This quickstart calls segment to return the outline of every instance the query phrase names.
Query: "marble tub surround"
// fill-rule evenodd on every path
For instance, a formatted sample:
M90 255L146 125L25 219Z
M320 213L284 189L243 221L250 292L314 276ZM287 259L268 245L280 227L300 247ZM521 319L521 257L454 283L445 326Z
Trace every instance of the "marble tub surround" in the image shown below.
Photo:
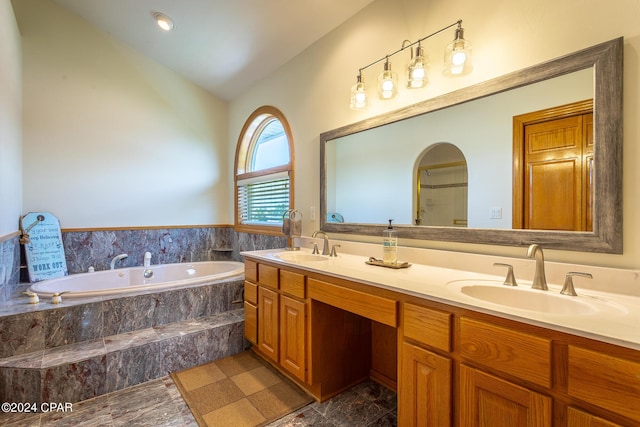
M535 267L535 260L430 250L398 249L399 261L411 261L411 267L398 270L368 265L364 262L382 251L379 245L354 246L356 254L350 253L350 244L344 244L338 257L321 260L291 262L277 257L283 250L254 251L249 255L255 259L300 267L323 274L357 281L373 286L444 303L590 338L634 349L640 349L640 331L637 326L640 322L640 271L555 263L546 263L549 291L530 290ZM495 262L512 264L519 284L518 291L534 293L546 292L556 298L562 310L531 310L525 303L521 308L489 302L466 295L450 282L465 280L491 284L501 288L506 275L506 269L493 266ZM559 295L566 273L574 271L587 272L593 274L593 279L574 280L578 297ZM587 312L573 312L564 308L575 303L595 308ZM523 293L522 298L534 297ZM332 240L332 244L343 244Z
M91 265L97 270L109 270L109 263L114 256L125 253L129 257L117 263L116 268L137 266L143 264L144 253L148 251L152 254L151 264L166 264L180 262L189 262L213 260L230 260L234 259L235 235L234 229L227 227L203 227L201 228L164 228L81 231L63 230L63 240L69 273L86 272Z
M0 307L0 359L8 357L80 342L93 340L140 329L155 327L184 320L198 318L240 308L242 296L243 280L233 279L203 285L156 292L151 291L119 297L101 297L66 299L59 305L53 305L46 301L41 301L38 305L27 304L25 297L17 297L10 303Z
M0 360L0 400L16 402L76 402L122 389L165 376L169 372L184 369L243 351L245 346L243 336L243 310L234 310L229 312L121 334L31 353L25 357L16 356Z
M87 230L81 231L63 230L62 234L69 274L85 272L92 266L96 270L104 270L109 268L109 263L114 256L125 253L130 256L116 264L118 268L142 265L145 251L151 252L151 264L164 264L186 262L227 260L242 261L240 251L285 247L286 241L285 237L268 236L235 232L231 226L214 226L210 227L187 227L108 230Z
M9 236L0 237L0 304L9 299L14 292L20 281L20 253L19 236L17 234Z
M86 300L67 300L58 306L41 302L41 309L25 303L11 306L16 312L0 317L0 397L5 401L64 401L75 402L124 388L166 375L169 371L193 366L244 350L242 296L243 280L235 278L208 284L177 289L136 294L118 298L97 297Z

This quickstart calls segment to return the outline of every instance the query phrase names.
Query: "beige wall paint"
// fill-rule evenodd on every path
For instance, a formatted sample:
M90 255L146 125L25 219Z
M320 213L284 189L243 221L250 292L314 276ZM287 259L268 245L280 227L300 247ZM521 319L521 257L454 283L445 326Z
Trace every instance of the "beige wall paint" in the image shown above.
M230 197L231 170L228 166L227 121L227 104L169 70L118 42L48 0L18 0L14 7L22 38L24 95L24 121L23 212L45 210L57 215L63 228L217 224L231 222L226 204Z
M20 37L10 1L6 0L0 0L0 237L14 233L18 228L18 222L21 210L22 196L21 170L22 166L21 155L21 72L20 49Z
M295 145L296 173L295 204L304 214L304 235L310 235L319 225L318 220L311 220L311 207L319 208L319 133L483 81L621 36L625 37L624 97L624 255L607 255L565 251L547 251L547 258L553 260L607 266L640 268L640 221L635 213L640 207L639 171L635 164L640 160L638 122L640 100L638 54L640 47L640 31L635 18L640 15L640 2L636 0L609 2L570 0L560 2L549 0L530 2L508 0L487 2L468 0L377 0L368 7L273 74L249 89L230 104L229 143L234 148L244 121L254 109L267 103L282 109L291 124ZM377 102L365 112L351 111L348 106L349 90L354 83L359 68L399 48L404 39L415 40L457 20L464 19L465 35L474 44L474 71L471 75L456 79L445 79L441 73L444 48L453 37L453 30L426 40L424 45L431 60L430 85L422 91L402 91L397 98L386 103ZM408 240L399 242L405 245L517 256L525 256L525 248ZM408 54L392 57L393 68L400 73L408 60ZM364 81L373 82L381 67L365 70ZM380 239L344 235L336 237L353 240L376 241ZM233 150L229 150L229 162L233 162Z
M239 131L248 115L261 105L274 105L285 113L291 125L296 149L296 207L303 211L305 236L318 229L318 220L311 220L310 207L319 208L319 134L324 131L420 101L578 50L620 36L625 36L624 101L624 255L605 255L563 251L547 251L547 259L598 265L640 268L640 225L634 212L640 207L639 172L635 166L639 159L639 69L640 29L636 24L640 3L636 0L606 2L577 0L525 2L518 1L476 2L469 0L378 0L273 74L252 87L228 106L166 69L128 49L47 1L19 0L14 5L22 33L24 102L24 192L11 195L9 205L1 204L0 234L13 231L20 211L48 210L60 217L63 227L89 227L223 223L233 221L232 166ZM467 36L474 44L474 74L458 79L446 79L440 75L443 48L453 35L451 30L424 43L431 58L430 86L418 92L404 91L391 103L377 103L364 113L348 109L348 92L355 79L358 68L400 47L402 39L414 40L459 19L463 19ZM524 256L524 248L456 244L428 241L400 241L407 245L519 256ZM9 101L11 142L2 141L3 162L6 148L14 160L19 158L17 101ZM14 52L20 42L2 38L0 54L4 71L7 57L13 74L19 65ZM18 188L22 179L20 165L3 173L0 188ZM12 31L10 15L1 12L3 31ZM394 69L401 71L406 60L401 54L393 58ZM368 70L364 78L372 83L378 70ZM0 91L13 87L0 76ZM338 236L354 240L377 241L373 238ZM99 51L92 46L96 43L104 49ZM7 0L1 6L10 9Z

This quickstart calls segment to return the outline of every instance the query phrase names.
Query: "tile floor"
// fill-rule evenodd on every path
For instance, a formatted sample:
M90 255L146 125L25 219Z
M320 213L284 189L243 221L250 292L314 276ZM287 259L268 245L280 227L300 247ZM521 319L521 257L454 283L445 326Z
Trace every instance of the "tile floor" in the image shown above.
M73 412L37 414L14 414L0 413L0 425L7 427L39 427L52 426L59 427L72 426L97 427L140 426L149 427L153 426L198 427L195 420L170 377L165 377L113 393L73 404ZM271 427L296 426L335 427L339 426L360 427L374 426L379 427L396 426L397 402L395 393L371 381L367 381L323 403L313 403L269 425Z

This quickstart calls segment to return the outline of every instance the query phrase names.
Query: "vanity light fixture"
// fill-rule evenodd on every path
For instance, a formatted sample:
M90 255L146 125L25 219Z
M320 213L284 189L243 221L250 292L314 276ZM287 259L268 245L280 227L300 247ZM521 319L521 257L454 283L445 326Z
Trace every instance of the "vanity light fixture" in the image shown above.
M458 27L455 32L455 39L446 47L444 60L445 66L443 73L444 75L449 77L460 76L470 73L472 69L471 58L471 43L464 39L464 30L461 25L461 21L458 22Z
M469 41L464 39L464 32L461 19L447 26L412 43L408 39L404 41L400 49L381 58L359 69L356 83L351 89L351 96L350 109L364 109L367 105L367 96L362 73L366 69L384 60L384 70L378 77L378 97L383 100L393 99L397 94L398 81L396 73L392 72L389 58L407 48L411 48L411 59L407 69L408 76L407 88L414 89L425 87L428 81L427 75L428 61L423 48L421 42L457 25L454 40L447 47L445 51L445 63L443 71L444 75L450 77L463 76L472 71L471 60L471 45ZM415 57L412 48L416 44Z
M351 89L351 95L350 108L355 109L362 109L366 107L367 103L367 99L366 88L364 82L363 82L361 73L359 73L357 77L357 81L355 85Z
M174 29L175 27L174 23L172 19L166 15L160 12L153 12L152 16L155 20L157 24L162 30L166 31L170 31Z
M415 51L416 51L415 58L413 55L413 50L411 50L411 61L408 67L408 75L407 88L415 89L424 87L428 82L427 73L428 61L424 53L424 50L419 41Z
M383 100L387 100L397 96L398 77L396 73L391 70L391 64L389 61L388 56L384 65L384 69L382 73L378 77L378 98Z

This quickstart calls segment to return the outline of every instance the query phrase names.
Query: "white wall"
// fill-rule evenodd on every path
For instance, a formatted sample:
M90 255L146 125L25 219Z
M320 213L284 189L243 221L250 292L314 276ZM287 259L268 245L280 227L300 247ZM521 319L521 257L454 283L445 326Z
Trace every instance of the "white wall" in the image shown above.
M17 0L14 7L22 38L24 95L23 194L23 213L42 210L51 212L59 218L63 228L222 224L231 223L227 204L231 195L232 169L228 166L227 121L227 104L169 70L98 31L81 18L66 11L48 0Z
M6 0L0 0L0 238L17 231L22 202L21 119L21 78L20 37L10 1Z
M640 12L640 2L633 0L606 2L571 0L562 1L542 0L534 2L507 1L481 2L470 0L376 0L367 8L272 75L255 85L231 103L229 145L234 147L243 124L250 113L261 105L270 104L282 110L291 125L295 144L296 180L295 204L304 214L304 234L309 235L319 226L318 220L312 220L310 207L319 207L319 133L483 81L582 49L621 36L625 37L624 90L624 255L607 255L565 251L547 251L547 258L552 260L622 267L640 267L640 218L635 213L640 207L640 173L635 165L640 159L638 145L640 125L638 121L640 99L638 57L640 46L640 27L636 24ZM458 79L445 79L440 73L444 48L454 35L452 30L427 40L424 45L431 59L430 85L422 91L403 91L393 100L386 103L377 102L364 112L351 111L348 106L350 88L354 83L359 68L399 48L404 39L416 40L458 19L464 19L465 35L474 45L474 73ZM524 256L524 248L458 244L429 241L401 241L400 244L519 256ZM407 59L398 55L392 58L396 72L403 69ZM365 82L374 82L379 69L365 71ZM380 240L354 236L339 236L343 238L375 241ZM229 162L233 162L233 150L229 150Z

